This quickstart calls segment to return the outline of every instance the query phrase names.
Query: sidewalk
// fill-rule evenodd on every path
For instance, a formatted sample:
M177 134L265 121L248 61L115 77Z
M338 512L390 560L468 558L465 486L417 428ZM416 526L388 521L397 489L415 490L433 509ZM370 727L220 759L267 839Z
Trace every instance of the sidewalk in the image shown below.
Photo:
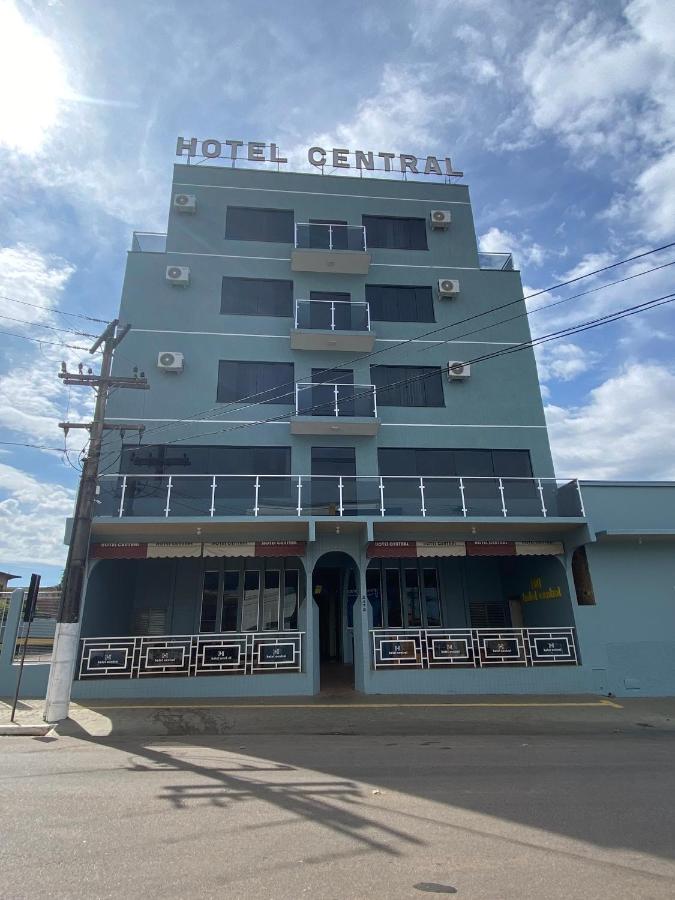
M15 719L13 724L10 720L13 703L13 698L0 698L0 737L15 734L25 736L42 736L50 731L51 727L44 722L43 717L44 701L35 699L19 700L17 704Z
M400 696L366 695L350 692L326 696L247 699L224 698L183 700L106 700L71 704L70 719L56 726L54 734L97 737L154 736L204 734L311 735L424 735L447 736L457 734L608 734L630 732L675 733L675 698L644 698L611 699L589 695L569 696L448 696ZM23 725L44 726L42 719L43 700L22 700L17 711L17 721ZM0 701L0 726L8 723L11 703Z

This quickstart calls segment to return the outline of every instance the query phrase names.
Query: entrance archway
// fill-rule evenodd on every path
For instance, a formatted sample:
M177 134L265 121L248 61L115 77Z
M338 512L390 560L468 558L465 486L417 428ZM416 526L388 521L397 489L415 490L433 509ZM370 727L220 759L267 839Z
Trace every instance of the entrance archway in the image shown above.
M359 574L358 565L350 555L342 551L332 551L322 555L315 564L312 576L312 596L318 607L319 651L321 670L321 692L335 692L354 689L353 658L353 607L358 594Z

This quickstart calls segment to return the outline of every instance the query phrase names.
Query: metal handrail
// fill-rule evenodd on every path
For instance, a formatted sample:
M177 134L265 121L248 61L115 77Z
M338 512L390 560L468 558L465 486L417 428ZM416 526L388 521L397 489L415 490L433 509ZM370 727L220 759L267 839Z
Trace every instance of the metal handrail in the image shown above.
M333 388L333 416L355 417L356 413L352 411L345 414L340 409L340 403L351 403L364 397L370 392L372 397L373 407L372 412L359 414L371 418L377 418L377 393L375 385L362 383L338 383L322 382L318 383L296 382L295 397L295 415L310 415L318 409L325 407L326 403L313 404L308 410L301 411L299 407L300 392L306 390L324 388ZM361 388L366 389L360 394L340 397L340 388Z
M300 327L307 328L312 326L299 326L299 317L298 313L300 304L305 304L310 305L314 303L326 304L330 304L331 310L331 330L335 330L335 309L336 305L349 306L360 306L365 307L366 317L366 325L365 330L371 331L371 321L369 303L365 301L327 300L318 300L299 298L295 300L294 319L294 328ZM356 331L361 329L352 329Z
M334 250L333 243L333 229L354 229L360 231L362 235L363 251L367 251L367 242L366 227L362 225L340 224L309 222L296 222L294 228L294 245L296 249L314 249L310 247L299 247L298 238L298 229L303 227L317 229L328 228L329 244L328 248L319 248L322 249Z
M134 500L157 500L157 515L168 518L172 513L172 502L185 516L214 517L225 498L218 494L218 486L244 479L249 482L242 497L230 497L230 502L243 508L228 515L280 516L324 515L333 516L354 515L378 517L466 518L480 516L509 518L520 517L539 517L586 518L578 479L480 476L355 475L351 476L280 474L212 474L109 473L99 477L99 489L116 479L115 488L105 488L105 501L114 504L114 510L103 514L119 517L141 515L133 512ZM183 498L180 493L180 483L190 483L190 479L202 479L205 483L203 496ZM166 484L158 483L157 494L134 494L136 485L151 484L157 479L165 479ZM490 496L475 496L470 488L484 484L494 486ZM525 496L513 496L509 489L518 485L530 488ZM312 486L331 496L312 500ZM406 494L400 496L395 485L406 482ZM280 483L280 494L269 493L268 487ZM439 493L433 487L455 485ZM344 492L349 490L348 506L344 506ZM191 498L197 505L190 507ZM365 490L370 484L374 490Z

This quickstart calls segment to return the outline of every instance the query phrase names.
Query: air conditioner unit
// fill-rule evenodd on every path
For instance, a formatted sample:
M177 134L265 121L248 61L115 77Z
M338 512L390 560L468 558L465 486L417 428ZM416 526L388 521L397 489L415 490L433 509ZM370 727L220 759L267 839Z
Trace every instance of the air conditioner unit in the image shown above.
M165 372L180 373L184 370L184 357L183 353L172 351L163 351L158 354L157 367Z
M450 361L448 364L448 376L449 380L461 380L469 377L471 368L470 364L458 361Z
M186 266L167 266L166 271L166 281L175 286L187 286L190 281L190 268Z
M451 212L448 210L431 210L430 215L430 221L432 229L447 230L451 222Z
M173 199L173 205L175 210L179 212L194 214L196 211L196 199L195 195L182 193L177 193Z
M442 298L457 296L460 290L459 281L455 279L439 279L438 286L439 296Z

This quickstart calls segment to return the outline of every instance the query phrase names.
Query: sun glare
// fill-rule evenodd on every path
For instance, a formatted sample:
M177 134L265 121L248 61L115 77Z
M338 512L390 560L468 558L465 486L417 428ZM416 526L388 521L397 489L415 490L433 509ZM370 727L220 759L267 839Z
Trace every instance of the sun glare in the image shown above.
M66 73L54 44L25 21L13 3L0 4L0 110L0 144L29 154L35 153L40 150L51 128L56 124L60 105L59 98L65 94L67 89Z

